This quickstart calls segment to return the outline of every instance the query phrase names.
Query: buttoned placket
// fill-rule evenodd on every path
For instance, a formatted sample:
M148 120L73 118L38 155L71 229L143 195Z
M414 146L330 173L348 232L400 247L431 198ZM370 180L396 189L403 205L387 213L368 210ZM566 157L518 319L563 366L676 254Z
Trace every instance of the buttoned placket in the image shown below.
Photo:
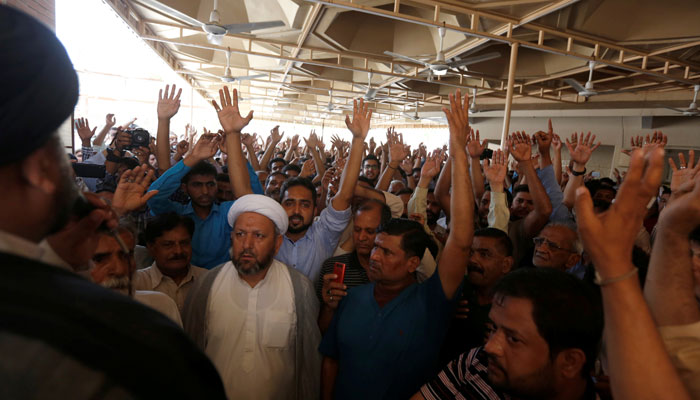
M248 304L246 316L245 338L243 360L242 364L244 371L248 373L251 372L254 366L254 356L257 334L257 309L258 287L256 287L251 289L248 295Z

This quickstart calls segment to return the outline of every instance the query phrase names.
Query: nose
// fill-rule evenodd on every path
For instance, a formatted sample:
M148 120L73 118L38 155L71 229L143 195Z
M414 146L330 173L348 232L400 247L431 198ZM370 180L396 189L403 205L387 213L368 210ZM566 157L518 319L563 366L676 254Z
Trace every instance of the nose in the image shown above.
M296 203L294 208L295 214L297 214L301 215L301 205L298 203Z
M370 256L370 260L377 261L381 261L381 257L379 253L380 252L375 249L372 250Z
M503 356L503 347L504 333L500 331L496 331L495 333L491 334L485 346L484 345L484 350L489 354L493 356Z

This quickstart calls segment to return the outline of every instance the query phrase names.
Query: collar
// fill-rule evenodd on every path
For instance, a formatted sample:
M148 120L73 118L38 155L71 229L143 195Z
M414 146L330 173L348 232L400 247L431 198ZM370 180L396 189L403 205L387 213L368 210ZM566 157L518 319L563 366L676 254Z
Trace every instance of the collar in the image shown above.
M71 271L73 271L72 267L62 260L45 239L39 243L35 243L16 235L0 230L0 252L11 254L54 266Z
M151 276L154 287L158 286L162 281L166 277L160 270L157 265L155 260L149 268L149 273ZM190 281L194 279L193 272L192 264L190 263L188 267L188 271L182 281L176 286L180 287L184 285Z
M192 202L191 201L186 204L183 214L184 215L197 215L194 211L192 204ZM212 214L217 213L218 215L220 206L218 203L214 202L213 204L212 202L212 207L208 216L207 215L207 220Z
M268 268L264 278L257 283L255 287L251 287L246 281L242 279L238 271L232 261L229 262L234 270L234 279L244 286L250 290L259 289L264 287L266 283L276 278L270 276L276 273L276 268L279 268L283 264L279 261L273 258L273 262L271 264Z

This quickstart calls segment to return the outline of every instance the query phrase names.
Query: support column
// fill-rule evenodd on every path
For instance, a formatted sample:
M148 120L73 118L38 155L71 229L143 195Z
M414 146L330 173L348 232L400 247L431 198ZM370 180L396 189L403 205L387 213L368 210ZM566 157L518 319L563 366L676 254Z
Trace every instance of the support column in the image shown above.
M501 139L501 148L504 149L509 132L509 128L514 85L514 77L517 64L518 47L519 43L513 43L511 47L510 59L508 77L506 97L503 127Z

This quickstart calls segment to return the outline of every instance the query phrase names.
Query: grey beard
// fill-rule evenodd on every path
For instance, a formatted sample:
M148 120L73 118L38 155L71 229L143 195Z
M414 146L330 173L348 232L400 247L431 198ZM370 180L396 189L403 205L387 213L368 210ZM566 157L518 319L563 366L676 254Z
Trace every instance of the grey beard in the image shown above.
M127 296L131 296L133 293L132 289L131 280L127 277L111 277L103 281L100 285L113 291L118 292Z

